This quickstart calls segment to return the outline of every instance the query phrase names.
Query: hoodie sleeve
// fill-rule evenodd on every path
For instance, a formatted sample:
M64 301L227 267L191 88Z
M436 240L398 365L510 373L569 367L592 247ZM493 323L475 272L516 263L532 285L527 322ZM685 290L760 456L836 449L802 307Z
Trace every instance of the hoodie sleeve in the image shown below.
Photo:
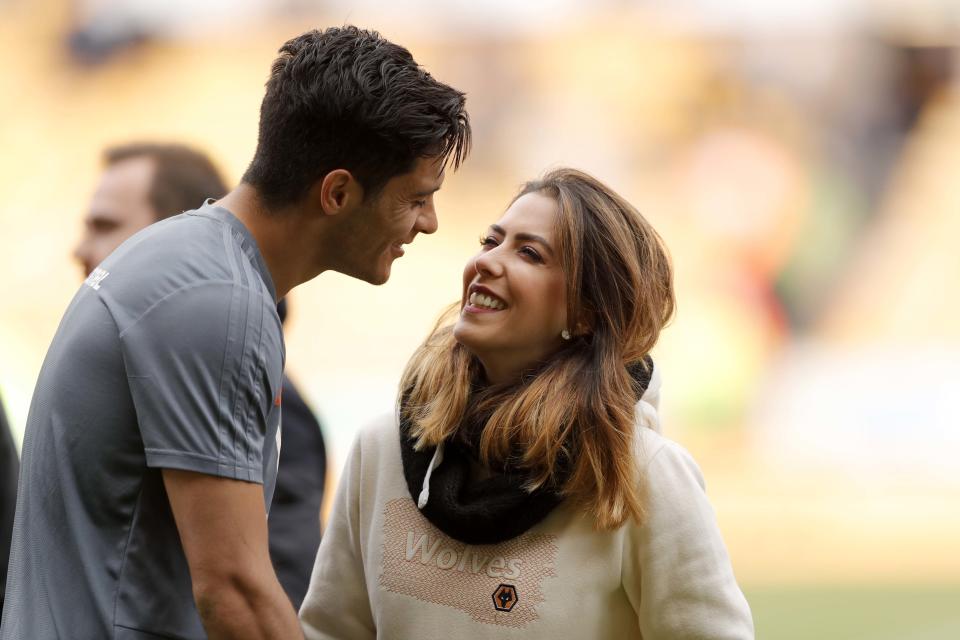
M625 590L637 613L640 631L644 640L753 640L754 630L750 609L738 585L711 506L706 497L702 474L692 458L680 445L655 436L646 442L657 441L645 475L648 494L647 518L643 526L629 525L629 533L625 538L623 577Z
M328 527L324 533L316 558L308 590L299 613L306 640L355 640L374 639L377 635L367 592L360 537L361 441L360 435L354 443L341 475Z

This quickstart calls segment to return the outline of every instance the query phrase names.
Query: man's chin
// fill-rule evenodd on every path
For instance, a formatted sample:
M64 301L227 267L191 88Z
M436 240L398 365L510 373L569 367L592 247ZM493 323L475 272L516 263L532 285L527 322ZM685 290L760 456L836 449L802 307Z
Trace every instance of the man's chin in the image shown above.
M389 280L391 273L391 265L387 264L385 268L382 268L372 273L367 277L363 278L366 282L377 286L385 284Z
M374 265L370 268L366 270L357 269L343 270L339 270L340 273L373 285L380 285L384 284L388 281L391 274L392 264L392 260L386 260Z

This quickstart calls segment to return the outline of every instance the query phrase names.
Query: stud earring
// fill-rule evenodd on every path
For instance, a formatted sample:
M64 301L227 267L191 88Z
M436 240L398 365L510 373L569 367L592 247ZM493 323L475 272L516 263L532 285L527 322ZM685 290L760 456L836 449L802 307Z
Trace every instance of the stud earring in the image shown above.
M566 329L562 330L560 335L563 340L570 340L571 336L570 332Z

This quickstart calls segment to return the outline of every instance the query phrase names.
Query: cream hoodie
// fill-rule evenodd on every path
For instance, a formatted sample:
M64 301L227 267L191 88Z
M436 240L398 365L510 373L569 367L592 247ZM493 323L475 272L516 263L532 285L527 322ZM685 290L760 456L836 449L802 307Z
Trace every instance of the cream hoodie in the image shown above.
M388 416L360 432L346 463L300 615L307 640L334 639L434 640L460 638L626 639L664 640L749 639L755 637L749 607L737 584L696 464L683 448L657 433L655 404L660 381L655 378L637 408L639 450L649 492L648 519L642 528L630 522L614 532L597 532L586 515L562 504L540 523L518 537L496 545L466 545L443 534L421 515L408 491L402 471L397 417Z

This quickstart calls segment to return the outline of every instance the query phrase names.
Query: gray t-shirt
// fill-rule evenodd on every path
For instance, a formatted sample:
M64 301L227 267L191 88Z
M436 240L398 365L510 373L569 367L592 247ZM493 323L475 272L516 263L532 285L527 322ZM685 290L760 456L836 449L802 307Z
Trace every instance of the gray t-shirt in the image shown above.
M277 467L284 345L271 276L252 236L240 221L224 209L207 204L199 209L152 225L126 241L89 276L68 307L43 363L28 418L22 454L22 471L0 640L176 638L206 638L193 601L189 571L162 481L162 468L181 469L263 484L265 504L270 504Z

